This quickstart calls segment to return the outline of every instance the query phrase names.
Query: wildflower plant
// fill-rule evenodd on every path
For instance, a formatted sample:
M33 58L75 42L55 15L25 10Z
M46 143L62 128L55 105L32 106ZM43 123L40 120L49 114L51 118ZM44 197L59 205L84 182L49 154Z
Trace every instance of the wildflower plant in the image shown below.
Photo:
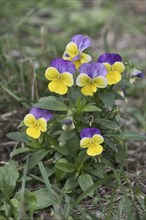
M35 174L31 175L32 181L41 180L37 177L39 168L43 178L50 197L48 206L52 205L55 211L57 202L56 194L64 195L67 200L67 195L76 200L82 192L82 199L88 196L92 197L96 190L96 182L107 177L108 180L113 178L108 172L116 166L123 163L126 152L124 141L127 137L123 131L120 122L120 109L117 103L117 99L124 102L124 98L120 93L130 82L131 78L136 76L143 77L143 73L135 68L130 76L129 71L129 67L127 62L122 61L122 57L116 53L105 53L95 58L97 61L92 62L92 57L84 52L91 44L90 38L79 34L72 37L71 41L67 45L62 57L53 59L45 70L44 77L49 81L48 88L48 95L41 98L30 107L30 111L24 117L21 127L21 132L17 132L17 137L11 133L7 136L13 139L23 141L26 145L21 149L16 149L11 153L11 157L21 153L25 153L27 160L27 170L33 170ZM37 203L33 209L39 209ZM32 195L38 199L36 192ZM52 192L50 186L54 186ZM43 193L42 189L38 189Z

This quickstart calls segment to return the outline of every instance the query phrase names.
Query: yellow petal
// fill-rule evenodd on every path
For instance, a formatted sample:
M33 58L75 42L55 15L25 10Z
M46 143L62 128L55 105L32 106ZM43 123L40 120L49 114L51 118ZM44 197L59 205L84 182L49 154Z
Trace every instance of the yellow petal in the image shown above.
M54 80L50 83L49 83L48 87L50 91L63 95L67 93L68 89L66 85L65 85L61 79L57 79L59 80Z
M100 144L104 142L104 138L100 135L99 134L95 134L92 138L91 141L96 142L98 144Z
M66 86L71 87L72 86L74 82L73 77L73 75L67 72L63 72L65 73L61 74L63 82Z
M96 85L98 88L105 88L107 85L107 79L106 78L102 76L99 76L94 79L93 80L93 81Z
M72 62L74 63L74 64L77 70L78 70L82 63L81 63L80 59Z
M78 48L76 44L72 42L71 41L68 45L67 43L66 49L66 53L72 58L73 58L79 54Z
M39 128L42 132L46 132L47 130L47 123L45 119L43 118L41 118L37 120L37 124Z
M85 148L89 147L90 143L90 141L91 139L86 137L84 138L82 138L80 142L80 144L81 148Z
M58 76L60 76L60 74L57 69L53 67L51 67L47 68L47 70L45 72L45 77L49 80L51 81L57 79Z
M107 80L109 85L115 84L119 82L121 79L121 74L119 72L115 71L109 71L107 75L106 74L106 78Z
M41 134L40 129L39 130L38 126L34 126L36 127L31 127L27 128L26 132L28 136L33 137L35 139L39 138Z
M122 73L125 69L125 67L123 63L121 62L115 62L112 66L112 70L116 71L120 73Z
M92 59L90 55L83 53L81 53L80 62L83 63L87 63L91 61Z
M85 86L90 83L91 79L87 74L81 73L83 74L79 74L76 80L76 84L81 87Z
M81 89L81 91L84 95L89 96L87 95L92 96L93 96L93 86L90 85L92 84L87 84L86 86Z
M108 63L103 63L107 70L110 71L111 69L111 65Z
M87 153L89 156L93 156L100 155L102 153L103 149L104 148L100 145L95 144L93 145L92 143L92 145L88 147L87 152Z
M31 114L27 114L24 119L24 124L27 126L32 127L36 125L36 118Z

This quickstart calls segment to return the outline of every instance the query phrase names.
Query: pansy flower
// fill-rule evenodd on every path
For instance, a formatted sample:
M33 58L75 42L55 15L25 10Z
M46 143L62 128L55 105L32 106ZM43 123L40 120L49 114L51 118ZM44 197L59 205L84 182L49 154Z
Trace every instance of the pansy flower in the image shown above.
M80 147L83 148L87 148L87 153L89 156L93 156L100 155L102 153L103 149L102 145L101 145L104 141L103 136L102 138L101 133L99 129L97 128L86 128L82 130L80 134L81 139L80 143Z
M139 78L144 78L144 73L142 71L135 68L134 68L131 74L130 78L130 82L133 83L135 82L137 76Z
M108 81L109 86L110 85L118 83L121 79L121 74L125 69L125 67L123 63L122 64L122 59L120 55L119 54L111 53L107 53L103 54L99 57L97 61L104 64L108 72L107 76L106 77Z
M76 70L74 65L71 61L65 60L64 60L61 58L57 58L53 60L50 65L45 72L45 77L50 81L51 81L48 85L48 89L52 92L59 93L57 94L63 95L67 93L68 89L68 87L70 87L74 84L73 75L74 74Z
M94 94L97 90L97 88L105 88L107 85L107 78L106 80L107 71L104 65L99 63L93 63L91 64L88 63L81 65L79 69L80 74L78 76L76 80L76 84L80 87L84 87L81 90L81 92L85 95L93 96L93 92Z
M66 49L63 55L63 59L72 61L75 65L77 70L79 68L81 64L90 62L92 59L90 55L83 53L84 50L89 47L91 43L88 37L84 37L83 35L78 34L74 36L73 36L70 43L67 44Z
M27 135L34 138L35 139L39 138L41 134L41 132L46 132L47 130L47 121L48 121L53 118L52 112L51 114L48 110L44 110L39 108L33 108L28 112L30 113L26 115L24 119L24 123L28 128L26 130Z

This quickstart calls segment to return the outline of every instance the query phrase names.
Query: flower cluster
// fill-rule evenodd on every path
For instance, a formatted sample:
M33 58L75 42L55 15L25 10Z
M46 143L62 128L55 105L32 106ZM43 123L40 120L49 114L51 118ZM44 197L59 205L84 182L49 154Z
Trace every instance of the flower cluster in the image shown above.
M80 86L82 95L92 97L99 90L108 87L110 90L110 86L119 83L122 78L122 73L124 72L125 68L120 55L115 53L105 53L99 56L96 62L91 62L92 60L91 56L83 52L88 48L91 44L90 39L79 34L72 37L71 42L68 43L62 58L57 58L53 60L50 64L50 66L46 69L45 74L46 79L49 81L48 87L49 91L60 95L64 95L68 93L70 87L74 86L75 83L76 89ZM32 108L29 113L24 117L24 123L27 127L26 132L27 135L35 139L39 138L42 132L47 132L47 122L52 119L53 115L47 110L39 108ZM103 151L103 147L101 144L105 141L99 129L95 127L83 128L80 132L80 148L87 148L87 155L92 156L100 155ZM75 128L74 119L71 117L67 117L63 122L62 130L69 131ZM133 72L133 76L143 77L142 73L137 70Z

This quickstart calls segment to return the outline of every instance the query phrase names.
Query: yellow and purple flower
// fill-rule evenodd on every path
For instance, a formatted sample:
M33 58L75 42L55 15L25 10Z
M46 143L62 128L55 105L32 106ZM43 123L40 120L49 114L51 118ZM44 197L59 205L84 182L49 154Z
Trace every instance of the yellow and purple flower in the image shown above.
M39 138L41 134L41 132L46 132L47 130L47 121L49 121L53 117L52 113L51 113L47 110L42 109L38 108L33 108L29 111L29 115L28 113L24 118L24 122L23 120L24 124L28 127L26 130L27 135L35 139Z
M104 141L104 139L101 134L100 130L97 128L86 128L82 130L80 134L81 139L80 143L80 147L83 148L87 148L87 153L89 156L93 156L100 155L102 153L103 149L102 145L101 145Z
M79 68L81 64L90 62L92 59L90 55L83 53L84 50L89 47L91 43L88 37L84 37L83 35L78 34L74 36L73 36L70 43L67 44L66 49L63 55L63 59L72 61L75 65L77 70Z
M122 59L120 55L119 54L111 53L104 53L106 54L102 54L98 59L97 62L102 63L104 64L108 72L107 76L106 77L108 81L109 86L110 85L118 83L121 79L121 74L125 69L125 67L123 63L122 64Z
M104 65L99 63L91 63L93 64L85 63L87 64L82 64L79 69L80 74L78 76L76 80L76 84L80 87L84 87L81 90L82 93L87 96L93 96L93 92L94 94L97 90L97 88L105 88L107 85L107 78L106 80L107 71Z
M48 89L52 92L59 93L57 94L63 95L67 93L69 87L73 86L74 82L73 78L73 74L74 74L76 70L74 65L71 61L65 60L64 60L61 58L57 58L52 61L50 65L45 72L45 77L50 81L51 81L48 85Z

